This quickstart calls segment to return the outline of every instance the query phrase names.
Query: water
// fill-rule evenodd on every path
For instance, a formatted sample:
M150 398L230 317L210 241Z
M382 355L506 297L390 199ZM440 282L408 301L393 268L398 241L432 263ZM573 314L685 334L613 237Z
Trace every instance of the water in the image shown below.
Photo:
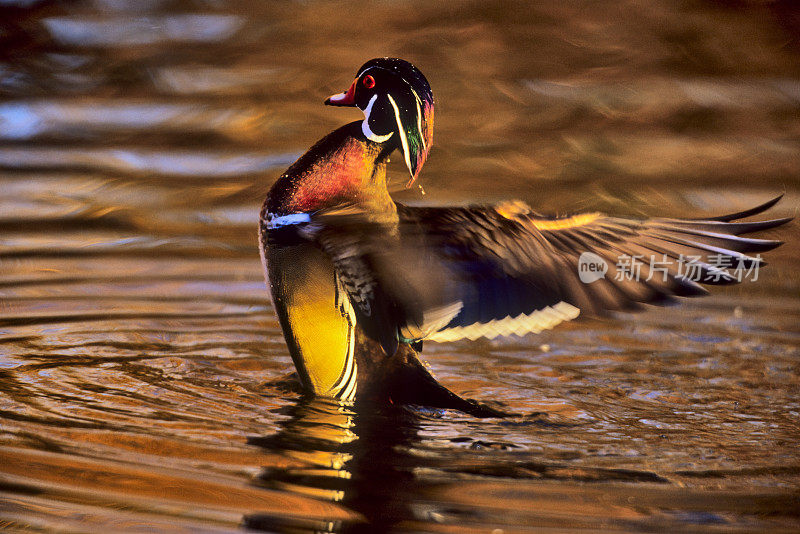
M545 212L601 210L623 215L699 216L740 209L787 191L774 216L794 215L800 198L800 45L790 3L651 2L545 3L358 3L352 9L325 2L275 4L243 1L109 0L57 2L19 0L0 2L0 351L0 526L17 531L353 531L501 532L598 530L662 531L795 531L800 528L800 379L800 285L797 224L766 234L785 241L755 282L716 290L713 296L639 314L575 322L534 337L426 345L425 357L439 380L463 396L501 403L518 417L483 421L455 412L391 409L357 413L322 401L303 401L287 376L293 369L265 289L255 241L258 208L272 180L315 140L358 113L320 105L325 96L345 89L359 64L376 55L410 58L426 73L437 96L436 145L421 177L427 192L400 191L401 198L437 203L521 198ZM399 191L405 179L402 162L392 163L391 186Z

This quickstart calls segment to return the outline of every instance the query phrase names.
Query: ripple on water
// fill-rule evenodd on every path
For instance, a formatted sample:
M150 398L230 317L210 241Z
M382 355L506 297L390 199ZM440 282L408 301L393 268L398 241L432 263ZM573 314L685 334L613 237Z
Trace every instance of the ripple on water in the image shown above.
M244 25L244 19L234 15L194 14L177 14L173 15L138 17L101 17L97 16L67 17L51 17L42 19L42 23L54 38L62 44L83 47L87 46L118 47L149 45L167 45L171 43L199 43L216 42L229 38Z

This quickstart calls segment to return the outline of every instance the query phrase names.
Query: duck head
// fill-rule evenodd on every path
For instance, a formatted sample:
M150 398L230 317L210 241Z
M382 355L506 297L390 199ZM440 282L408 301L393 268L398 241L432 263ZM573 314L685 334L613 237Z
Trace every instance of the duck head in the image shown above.
M365 117L362 123L362 131L366 138L379 143L393 143L402 153L411 176L407 187L415 181L426 159L432 144L434 96L424 75L409 62L396 58L377 58L369 61L360 68L354 81L346 92L334 95L325 100L326 105L357 107L364 112Z

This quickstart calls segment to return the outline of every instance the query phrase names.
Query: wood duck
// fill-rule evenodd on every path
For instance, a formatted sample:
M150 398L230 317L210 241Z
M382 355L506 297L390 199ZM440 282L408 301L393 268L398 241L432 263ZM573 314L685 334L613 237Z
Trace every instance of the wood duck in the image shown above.
M413 207L394 202L387 189L386 168L389 155L398 149L410 175L409 186L416 180L433 144L434 97L426 78L415 66L399 58L377 58L364 63L347 91L327 98L326 105L358 107L365 119L347 124L325 136L283 173L268 193L260 216L260 250L277 315L303 387L313 395L331 397L348 402L361 398L453 408L480 415L495 415L490 408L460 398L436 382L417 357L424 341L447 341L539 332L585 313L635 309L645 303L662 304L676 297L707 294L701 284L736 283L742 274L732 268L753 270L763 263L757 254L781 245L779 241L738 237L784 224L791 218L751 222L734 222L769 209L780 197L747 211L703 220L656 219L634 220L589 213L563 217L540 216L522 202L464 207ZM619 258L628 258L628 269Z

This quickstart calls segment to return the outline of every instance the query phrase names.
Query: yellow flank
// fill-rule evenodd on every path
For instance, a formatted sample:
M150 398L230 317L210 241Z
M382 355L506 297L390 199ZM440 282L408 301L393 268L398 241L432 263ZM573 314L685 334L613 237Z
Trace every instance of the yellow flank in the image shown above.
M549 231L554 231L567 229L585 225L590 223L600 218L602 214L596 213L587 213L561 219L548 220L538 219L531 220L531 222L538 230Z
M321 251L310 245L300 245L282 248L269 248L266 256L267 266L269 270L274 302L291 354L302 380L316 395L351 399L355 393L355 376L348 383L347 378L357 372L354 357L354 316L346 296L338 290L332 263Z

